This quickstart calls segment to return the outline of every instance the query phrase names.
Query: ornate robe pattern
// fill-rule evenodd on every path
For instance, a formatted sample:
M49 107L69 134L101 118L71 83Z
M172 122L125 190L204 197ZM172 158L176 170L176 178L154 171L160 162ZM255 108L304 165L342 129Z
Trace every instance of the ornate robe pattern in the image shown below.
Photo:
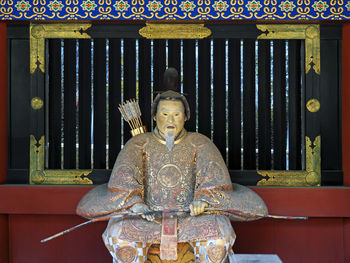
M119 154L111 175L108 185L101 185L89 192L80 202L77 209L77 214L87 218L91 218L116 213L121 210L127 209L137 203L145 203L153 210L161 211L167 209L187 209L193 200L199 200L207 202L209 207L221 209L232 209L254 214L267 214L267 208L259 196L246 187L231 183L228 171L219 151L207 137L197 133L187 133L175 142L173 149L169 151L164 142L152 133L145 133L131 138ZM178 242L224 238L228 235L234 235L230 222L225 216L216 214L204 214L192 217L187 214L178 218ZM152 243L159 243L161 235L161 225L159 221L149 222L143 219L131 219L117 220L111 219L106 231L109 229L109 236L129 241ZM232 215L230 219L241 221L254 220L258 218L253 216Z

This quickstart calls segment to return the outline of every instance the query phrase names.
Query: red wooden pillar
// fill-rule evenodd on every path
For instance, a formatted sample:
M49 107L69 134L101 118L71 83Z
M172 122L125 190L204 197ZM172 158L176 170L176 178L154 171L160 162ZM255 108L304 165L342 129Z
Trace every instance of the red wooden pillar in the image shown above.
M0 21L0 128L0 184L6 183L7 161L7 44L6 27L6 23ZM0 215L0 263L9 262L9 246L8 223L8 215Z
M350 69L350 23L343 24L343 31L342 54L342 138L343 160L344 182L345 186L350 186L350 73L349 75Z

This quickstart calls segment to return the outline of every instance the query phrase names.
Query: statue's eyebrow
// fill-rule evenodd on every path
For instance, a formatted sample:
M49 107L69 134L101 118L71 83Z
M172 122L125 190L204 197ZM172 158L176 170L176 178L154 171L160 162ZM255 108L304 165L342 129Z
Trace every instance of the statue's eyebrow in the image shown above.
M176 110L169 110L165 108L163 108L159 110L163 111L170 112L181 112L183 111L178 109Z

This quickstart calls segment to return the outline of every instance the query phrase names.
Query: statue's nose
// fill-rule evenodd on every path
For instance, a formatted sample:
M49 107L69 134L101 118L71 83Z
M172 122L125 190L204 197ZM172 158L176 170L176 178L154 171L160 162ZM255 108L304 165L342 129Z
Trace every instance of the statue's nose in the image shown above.
M169 123L173 123L174 120L172 115L169 115L168 120Z

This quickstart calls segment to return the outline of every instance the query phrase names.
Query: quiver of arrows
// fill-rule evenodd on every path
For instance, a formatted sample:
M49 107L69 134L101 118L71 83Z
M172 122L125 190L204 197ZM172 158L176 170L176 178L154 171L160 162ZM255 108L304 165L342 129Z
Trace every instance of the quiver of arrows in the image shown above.
M147 127L142 124L140 107L139 106L138 101L137 103L135 99L131 99L124 102L121 105L120 103L118 108L122 115L124 119L129 125L131 129L130 133L131 132L132 136L135 136L139 134L144 133L148 130L145 128Z

